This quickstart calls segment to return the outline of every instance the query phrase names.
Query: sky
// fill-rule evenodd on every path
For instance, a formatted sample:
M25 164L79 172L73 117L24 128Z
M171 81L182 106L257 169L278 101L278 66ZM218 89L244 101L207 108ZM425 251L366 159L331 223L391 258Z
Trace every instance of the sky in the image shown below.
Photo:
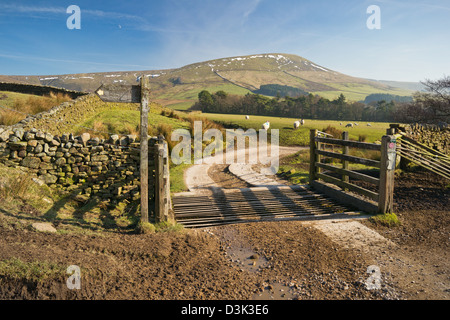
M273 53L297 54L317 64L353 76L379 80L410 81L414 82L441 78L450 74L450 1L446 0L205 0L168 0L150 1L122 0L94 1L76 0L42 1L38 0L20 1L0 0L0 75L49 75L117 71L155 70L181 67L188 64L214 59L252 54ZM79 6L79 17L67 10L71 5ZM374 5L379 8L379 17L367 9ZM368 28L367 21L378 24L379 28ZM79 22L79 29L67 27L72 26Z

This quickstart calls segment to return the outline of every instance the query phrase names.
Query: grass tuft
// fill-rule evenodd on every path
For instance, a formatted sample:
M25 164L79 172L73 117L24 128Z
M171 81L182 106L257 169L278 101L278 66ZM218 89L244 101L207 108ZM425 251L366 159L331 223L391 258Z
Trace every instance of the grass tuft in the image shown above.
M156 232L156 226L148 222L143 222L141 221L137 224L136 228L136 232L140 234L152 234Z
M395 227L401 225L400 221L395 213L384 213L386 214L381 214L371 217L369 220L377 225L380 225L388 227Z
M47 279L52 278L58 278L65 273L65 269L58 265L54 263L42 261L25 262L17 258L13 258L0 261L0 277L6 277L14 279L22 279L35 282L41 282Z

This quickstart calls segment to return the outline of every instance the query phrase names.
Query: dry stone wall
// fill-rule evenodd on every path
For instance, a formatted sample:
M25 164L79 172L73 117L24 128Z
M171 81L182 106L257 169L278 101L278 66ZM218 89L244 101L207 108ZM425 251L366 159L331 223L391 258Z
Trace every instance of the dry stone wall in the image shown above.
M450 154L450 126L447 124L436 125L424 124L413 124L409 125L390 125L400 131L405 132L408 136L417 141L429 147L441 152L445 154Z
M135 200L139 199L140 182L139 178L140 166L140 153L139 144L133 135L123 136L113 135L108 139L91 138L89 133L84 133L78 136L71 134L53 135L34 128L28 130L21 127L2 127L0 131L0 162L9 166L25 168L30 174L35 174L37 179L49 185L58 186L68 191L77 191L88 196L97 196L104 199L128 200ZM149 140L149 195L154 195L154 156L157 140L155 136Z
M0 82L0 91L6 91L17 92L26 94L43 95L48 95L51 93L61 93L69 95L73 99L74 99L87 94L86 93L77 91L68 90L61 88L49 86L34 85L28 84L12 83L4 82Z

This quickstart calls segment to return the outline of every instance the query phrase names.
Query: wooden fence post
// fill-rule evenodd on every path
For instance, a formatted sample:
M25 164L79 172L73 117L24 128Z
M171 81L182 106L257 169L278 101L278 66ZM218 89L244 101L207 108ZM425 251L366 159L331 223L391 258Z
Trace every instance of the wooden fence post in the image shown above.
M141 217L141 222L149 222L149 217L148 213L149 207L148 202L149 198L148 189L148 114L149 110L148 101L148 78L144 75L142 75L140 80L141 88L141 97L140 120L140 175Z
M315 162L316 164L317 160L316 147L315 137L317 136L317 129L311 129L310 132L310 163L309 178L309 182L311 185L314 180L317 180L316 169Z
M379 198L379 203L378 205L379 213L389 213L393 212L393 200L394 184L394 180L396 157L396 138L390 135L382 136L380 167L380 175Z
M346 160L342 160L342 165L344 170L348 170L349 168L349 162ZM342 140L346 140L345 141L349 140L349 131L348 133L347 131L342 133ZM343 146L342 151L342 152L344 155L348 155L349 153L349 147L347 146ZM341 179L345 182L349 182L349 176L347 175L343 175Z

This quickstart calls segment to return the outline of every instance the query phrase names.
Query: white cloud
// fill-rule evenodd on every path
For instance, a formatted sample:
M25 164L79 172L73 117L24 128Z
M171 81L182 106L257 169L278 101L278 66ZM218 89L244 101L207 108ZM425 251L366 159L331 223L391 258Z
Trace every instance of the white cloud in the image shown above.
M66 8L62 7L46 7L32 6L28 6L13 4L0 4L0 10L6 12L11 12L29 14L41 13L60 14L66 14ZM99 10L86 9L81 6L81 13L93 16L100 18L115 19L123 19L143 21L144 19L136 15L128 14L124 13Z
M251 3L249 8L245 11L243 17L246 19L255 11L261 2L263 0L256 0Z

